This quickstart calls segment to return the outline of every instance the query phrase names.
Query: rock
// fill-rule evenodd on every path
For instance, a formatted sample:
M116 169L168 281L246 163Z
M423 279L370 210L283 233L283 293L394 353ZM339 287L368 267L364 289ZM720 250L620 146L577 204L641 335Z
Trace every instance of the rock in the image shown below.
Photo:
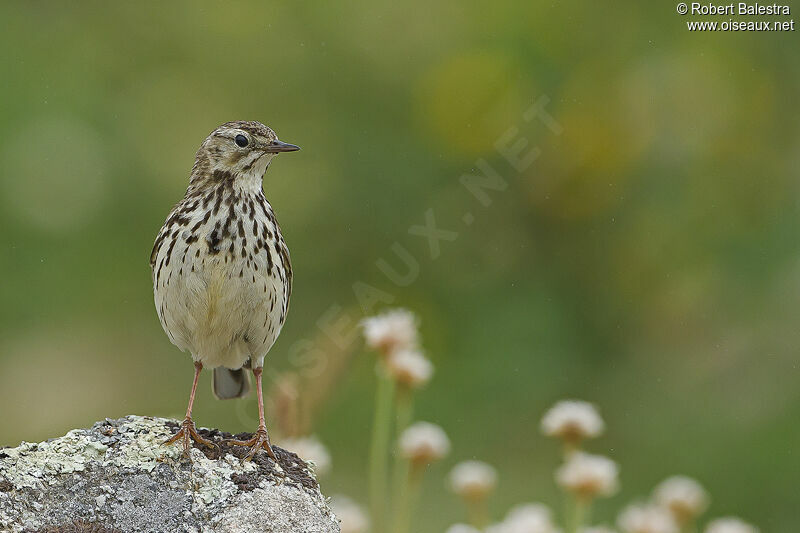
M191 449L191 461L181 458L181 446L164 446L162 442L178 430L178 421L159 418L129 416L116 420L107 419L88 429L72 430L62 437L39 443L22 443L18 448L0 448L0 531L23 532L92 532L99 533L136 532L237 533L241 532L294 533L338 533L340 529L337 520L330 509L309 466L293 453L274 446L278 465L261 451L250 463L240 461L248 450L223 443L223 439L233 437L218 430L198 429L199 434L219 444L219 450L206 449L198 445Z

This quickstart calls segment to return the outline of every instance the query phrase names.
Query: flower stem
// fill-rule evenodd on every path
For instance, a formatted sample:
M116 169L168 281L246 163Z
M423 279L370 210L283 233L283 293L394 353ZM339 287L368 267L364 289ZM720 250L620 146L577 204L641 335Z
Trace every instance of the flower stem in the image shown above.
M401 387L396 391L395 400L397 413L396 415L397 431L398 435L410 425L413 417L413 410L414 406L413 397L413 391L406 387Z
M487 526L489 521L487 500L484 496L480 498L472 498L466 501L469 519L470 524L481 531Z
M394 450L394 462L392 474L393 488L392 498L393 504L393 515L396 521L402 511L401 506L401 501L403 496L403 492L407 490L408 478L409 474L408 469L408 463L401 455L397 445ZM395 396L396 418L396 434L399 435L410 425L413 418L413 395L411 390L405 387L401 387L397 389Z
M409 463L409 461L402 461L405 467L403 479L402 490L398 498L394 523L394 533L410 533L412 518L416 511L417 504L421 490L421 482L425 468L424 464Z
M569 509L566 521L565 528L566 533L580 533L584 525L588 520L591 500L586 498L578 497L570 497L568 505Z
M564 442L562 451L564 460L569 460L572 455L580 449L580 443L577 441L572 441L568 440Z
M383 363L378 362L378 378L370 453L370 482L371 516L374 526L374 533L385 533L387 482L388 466L387 462L391 432L392 410L394 391L394 382L386 373Z

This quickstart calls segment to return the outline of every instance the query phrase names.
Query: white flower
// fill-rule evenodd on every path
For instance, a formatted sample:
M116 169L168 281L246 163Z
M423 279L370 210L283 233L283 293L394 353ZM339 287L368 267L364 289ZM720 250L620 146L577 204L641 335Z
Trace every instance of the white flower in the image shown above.
M366 342L369 347L380 351L383 355L387 355L395 351L403 349L413 349L417 344L417 321L415 316L409 311L402 309L394 309L372 317L364 319L361 324Z
M386 360L389 373L393 378L397 382L408 387L415 388L423 386L431 379L434 370L432 364L419 350L413 349L399 349L391 353Z
M654 499L662 507L669 510L679 524L685 524L697 517L705 510L708 504L708 497L706 492L698 482L690 478L682 476L674 476L665 480L658 485L654 492Z
M558 437L566 441L576 443L586 438L595 437L601 434L604 429L604 423L597 410L593 404L584 401L572 400L565 400L559 402L546 412L541 422L541 428L545 435Z
M679 528L669 512L659 507L652 505L632 505L623 510L618 519L618 526L625 533L679 533Z
M599 496L608 496L614 493L617 489L618 468L615 462L603 456L593 455L582 452L576 452L569 457L566 462L556 471L556 482L563 488L581 497L588 498Z
M479 461L464 461L456 465L451 471L449 475L449 481L452 491L462 497L469 500L476 500L484 498L494 489L497 481L497 474L495 469L489 464Z
M345 496L338 495L331 498L331 505L335 514L341 523L341 533L366 533L369 528L369 520L363 509L351 499Z
M708 524L705 533L758 533L759 529L735 517L725 517L723 518L717 519Z
M314 471L317 475L324 475L331 470L331 457L326 447L314 436L303 437L284 439L280 444L282 448L289 450L295 453L302 459L307 462L312 463Z
M539 503L525 504L519 505L511 509L502 523L491 526L486 529L487 533L556 533L558 531L552 521L551 513L548 507Z
M413 462L422 464L434 462L444 457L449 453L450 447L450 442L447 436L441 427L427 422L418 422L406 428L400 436L399 442L400 454Z
M447 529L445 533L482 533L478 529L472 526L464 524L454 524Z

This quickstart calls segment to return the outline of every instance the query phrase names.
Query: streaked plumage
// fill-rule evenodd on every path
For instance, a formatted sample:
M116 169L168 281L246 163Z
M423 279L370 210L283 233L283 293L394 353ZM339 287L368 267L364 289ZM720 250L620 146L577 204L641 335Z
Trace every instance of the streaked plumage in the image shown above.
M279 334L286 318L291 293L292 275L289 252L272 208L262 191L262 178L272 159L279 152L297 150L295 146L280 142L272 130L258 122L241 121L224 124L212 132L198 150L186 195L171 211L157 237L150 258L156 307L161 324L172 343L182 350L190 352L195 362L213 369L215 394L222 399L245 395L248 388L244 367L261 368L265 357Z

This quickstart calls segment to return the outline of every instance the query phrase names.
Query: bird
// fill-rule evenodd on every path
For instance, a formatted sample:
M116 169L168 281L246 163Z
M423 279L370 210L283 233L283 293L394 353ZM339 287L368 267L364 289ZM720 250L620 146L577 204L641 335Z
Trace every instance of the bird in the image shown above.
M264 359L280 333L286 318L292 287L292 270L289 251L272 207L263 192L263 177L276 154L300 150L298 146L280 141L273 130L258 121L234 121L225 123L212 131L197 150L185 196L173 207L157 235L150 257L155 306L161 324L170 341L181 350L190 353L194 363L194 376L185 417L178 430L165 444L183 442L183 456L188 456L193 441L213 449L216 445L198 433L192 417L192 409L199 377L203 368L213 369L212 390L218 399L241 398L249 392L248 368L255 377L259 412L259 425L251 439L231 440L231 444L250 448L245 460L250 460L261 448L277 463L265 422L262 383Z

